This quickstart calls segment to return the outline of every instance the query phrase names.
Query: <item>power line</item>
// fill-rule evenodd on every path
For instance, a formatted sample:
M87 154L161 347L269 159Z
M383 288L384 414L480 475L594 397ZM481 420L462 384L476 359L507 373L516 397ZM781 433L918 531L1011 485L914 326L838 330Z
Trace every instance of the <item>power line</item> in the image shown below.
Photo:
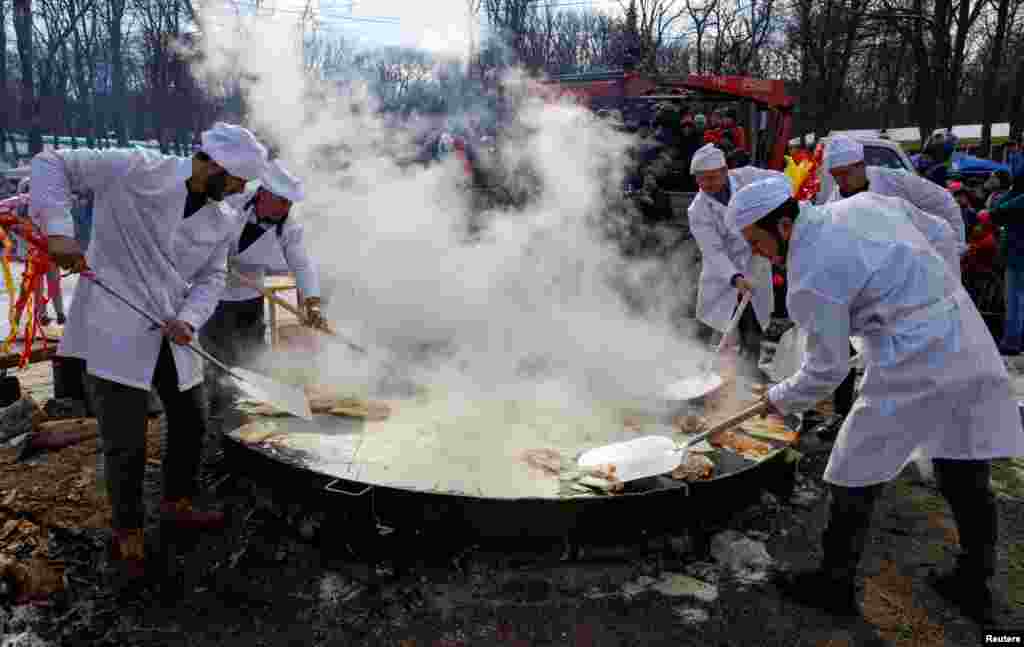
M263 11L273 15L277 13L304 16L319 16L333 20L378 24L397 24L401 21L399 17L355 16L348 14L327 13L322 9L312 9L306 10L269 7L265 5L260 5L249 1L235 0L235 2L227 2L238 7L253 9L257 12ZM350 9L354 4L349 4Z

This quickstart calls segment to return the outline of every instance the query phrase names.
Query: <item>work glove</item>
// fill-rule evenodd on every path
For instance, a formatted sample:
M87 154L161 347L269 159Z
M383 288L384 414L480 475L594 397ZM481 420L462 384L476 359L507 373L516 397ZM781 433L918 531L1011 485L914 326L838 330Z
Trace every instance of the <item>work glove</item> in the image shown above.
M325 329L327 326L327 322L322 313L321 308L321 303L319 297L310 297L305 300L304 307L305 305L307 324L313 328Z
M85 257L77 240L64 236L51 236L47 238L48 252L55 263L62 269L68 270L74 273L79 273L88 269Z
M194 329L186 322L179 320L167 320L162 329L165 336L177 345L187 345L192 341L194 334Z

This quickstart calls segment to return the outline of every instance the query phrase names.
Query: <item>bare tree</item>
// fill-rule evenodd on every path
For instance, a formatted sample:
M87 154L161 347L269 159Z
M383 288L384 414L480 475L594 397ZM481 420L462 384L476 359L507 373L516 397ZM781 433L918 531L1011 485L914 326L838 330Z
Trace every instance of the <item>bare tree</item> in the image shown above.
M795 0L794 13L789 28L789 41L800 48L802 67L802 108L813 114L813 130L819 137L827 134L843 101L847 78L854 56L858 54L862 45L864 20L874 0Z
M124 35L123 28L127 4L127 0L103 0L102 10L106 23L108 39L109 62L111 74L111 99L110 104L113 129L119 146L127 146L127 139L124 108L126 100L125 86L125 76Z
M41 117L35 91L35 69L33 53L32 5L31 0L13 0L13 18L20 64L21 84L21 122L28 132L28 152L33 155L42 151L42 140Z
M673 28L686 13L686 6L678 6L676 0L631 0L628 4L620 0L620 4L624 10L629 11L632 6L636 14L636 24L639 40L639 66L647 71L655 72L657 67L657 54L671 36Z
M8 4L7 0L0 0L0 92L6 97L11 97L12 95L8 86L7 26ZM0 106L0 158L5 157L8 137L8 130L10 126L10 101L5 101L3 106Z
M746 0L745 4L728 0L717 0L713 8L715 39L715 58L714 71L718 73L749 75L753 72L752 67L773 29L779 27L775 23L775 0Z
M990 47L989 60L988 65L985 71L982 103L983 107L982 132L980 149L985 156L991 156L991 131L993 122L999 107L996 100L996 83L1002 67L1003 58L1005 51L1005 40L1010 11L1010 0L994 0L997 7L997 23Z
M522 56L528 23L539 2L535 0L482 0L484 9L491 25L498 30L506 44L515 56L520 57Z
M698 3L697 0L685 0L685 7L691 23L694 42L693 52L695 56L694 71L698 74L704 74L706 69L705 58L705 47L704 40L708 31L714 24L713 18L716 13L718 5L721 0L704 0Z

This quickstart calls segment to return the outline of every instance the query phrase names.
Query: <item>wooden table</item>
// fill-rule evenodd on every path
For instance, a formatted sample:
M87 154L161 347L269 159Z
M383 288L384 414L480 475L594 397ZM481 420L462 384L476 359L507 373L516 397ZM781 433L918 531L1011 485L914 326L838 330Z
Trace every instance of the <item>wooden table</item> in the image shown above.
M301 312L302 306L302 297L298 289L294 276L290 275L269 275L265 277L264 284L264 288L276 296L280 293L295 290L296 294L296 304ZM271 346L275 347L279 344L278 319L278 305L269 299L266 299L269 309L269 314L271 334Z
M37 339L33 346L29 359L29 364L41 362L50 361L56 353L58 342L54 341L42 342ZM24 341L15 341L9 352L5 354L0 354L0 370L8 370L17 368L19 364L21 354L24 348Z

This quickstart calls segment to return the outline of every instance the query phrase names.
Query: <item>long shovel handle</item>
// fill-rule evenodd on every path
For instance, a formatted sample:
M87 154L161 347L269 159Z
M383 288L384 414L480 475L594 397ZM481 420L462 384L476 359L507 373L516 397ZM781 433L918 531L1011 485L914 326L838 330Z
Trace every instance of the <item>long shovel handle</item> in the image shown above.
M282 299L266 288L261 284L233 269L229 268L229 275L237 280L244 285L252 289L259 291L263 296L286 310L297 317L305 324L308 325L305 315L297 308L288 302ZM365 348L345 339L331 328L325 324L324 326L316 328L340 340L353 350L365 354Z
M108 286L94 275L91 271L87 271L80 274L86 278L131 309L154 324L154 326L161 327L165 324L156 317L137 306ZM241 380L231 369L191 341L187 347L228 374L233 378Z
M720 354L725 347L727 341L738 325L744 311L750 302L752 296L750 292L746 292L742 298L726 330L716 350L716 354Z
M767 398L762 398L753 405L713 425L708 429L688 439L684 446L689 447L714 434L728 429L765 412L769 409L770 404Z

